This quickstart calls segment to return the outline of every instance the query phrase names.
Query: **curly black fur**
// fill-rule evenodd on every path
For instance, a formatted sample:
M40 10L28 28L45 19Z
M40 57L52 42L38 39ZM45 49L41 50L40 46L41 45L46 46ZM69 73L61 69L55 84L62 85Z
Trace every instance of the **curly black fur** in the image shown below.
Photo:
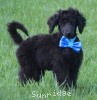
M48 70L52 71L55 76L56 74L57 81L59 85L63 84L64 87L67 87L67 85L71 87L72 85L75 87L76 87L76 83L80 66L82 62L83 54L82 48L81 51L78 53L76 52L70 48L61 48L58 46L59 44L60 39L62 35L66 36L68 38L72 38L75 36L77 37L75 41L79 41L79 39L77 36L76 31L77 25L79 30L79 31L81 34L86 23L86 19L84 17L78 10L71 8L70 8L66 10L60 10L55 14L48 19L49 31L51 33L53 32L55 26L58 26L59 30L59 32L51 34L42 35L44 34L42 34L31 37L27 38L29 39L23 40L22 38L16 30L17 29L19 28L20 29L27 35L28 35L28 33L24 26L21 24L17 22L13 22L8 25L8 31L15 43L19 44L19 48L18 48L16 53L18 61L20 65L19 75L19 79L22 83L26 83L29 80L34 80L38 82L39 82L42 77L43 76L44 76L46 70ZM70 33L72 34L69 34Z

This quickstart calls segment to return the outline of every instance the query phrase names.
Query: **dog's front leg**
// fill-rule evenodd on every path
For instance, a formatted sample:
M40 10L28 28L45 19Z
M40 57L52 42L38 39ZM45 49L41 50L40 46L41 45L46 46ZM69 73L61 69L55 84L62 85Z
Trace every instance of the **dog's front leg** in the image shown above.
M66 91L68 88L69 87L71 87L71 82L69 78L69 69L68 68L70 67L66 67L66 69L64 66L60 66L59 68L59 66L53 69L53 71L54 77L55 75L59 86L62 87L64 87Z

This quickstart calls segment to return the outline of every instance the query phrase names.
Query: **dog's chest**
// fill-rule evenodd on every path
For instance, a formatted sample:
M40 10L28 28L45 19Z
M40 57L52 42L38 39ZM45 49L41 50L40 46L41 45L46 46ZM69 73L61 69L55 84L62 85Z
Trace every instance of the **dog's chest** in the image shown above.
M63 52L65 56L71 56L72 54L72 52L75 52L70 48L65 48Z

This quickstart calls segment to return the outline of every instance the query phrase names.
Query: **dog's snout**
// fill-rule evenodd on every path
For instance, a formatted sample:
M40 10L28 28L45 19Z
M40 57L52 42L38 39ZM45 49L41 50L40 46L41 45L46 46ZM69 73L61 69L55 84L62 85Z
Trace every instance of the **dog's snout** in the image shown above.
M69 38L73 38L74 37L74 33L71 31L67 32L66 33L66 37Z
M69 23L68 22L65 26L65 33L67 34L71 34L75 32L73 32L74 30L74 26L73 26Z

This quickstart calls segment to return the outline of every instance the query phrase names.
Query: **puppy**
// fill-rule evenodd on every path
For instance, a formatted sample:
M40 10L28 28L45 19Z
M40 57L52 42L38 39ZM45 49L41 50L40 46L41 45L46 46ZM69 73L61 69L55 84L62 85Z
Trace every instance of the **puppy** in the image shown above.
M70 87L72 86L76 88L76 83L80 66L82 62L83 56L82 46L77 34L76 30L78 26L79 33L82 33L84 28L86 24L86 20L84 16L77 10L72 8L70 8L66 10L60 10L49 18L47 23L49 27L49 33L52 33L55 27L58 26L58 32L51 34L41 34L27 38L26 40L23 40L21 36L17 31L17 29L21 29L27 36L28 34L28 33L26 29L21 23L17 22L14 21L8 24L8 29L9 33L13 40L19 47L16 52L16 55L20 66L19 69L19 79L22 84L23 84L30 80L35 80L33 81L39 82L43 75L44 76L45 75L45 71L48 70L48 71L52 71L57 80L58 84L58 85L62 85L65 88Z

